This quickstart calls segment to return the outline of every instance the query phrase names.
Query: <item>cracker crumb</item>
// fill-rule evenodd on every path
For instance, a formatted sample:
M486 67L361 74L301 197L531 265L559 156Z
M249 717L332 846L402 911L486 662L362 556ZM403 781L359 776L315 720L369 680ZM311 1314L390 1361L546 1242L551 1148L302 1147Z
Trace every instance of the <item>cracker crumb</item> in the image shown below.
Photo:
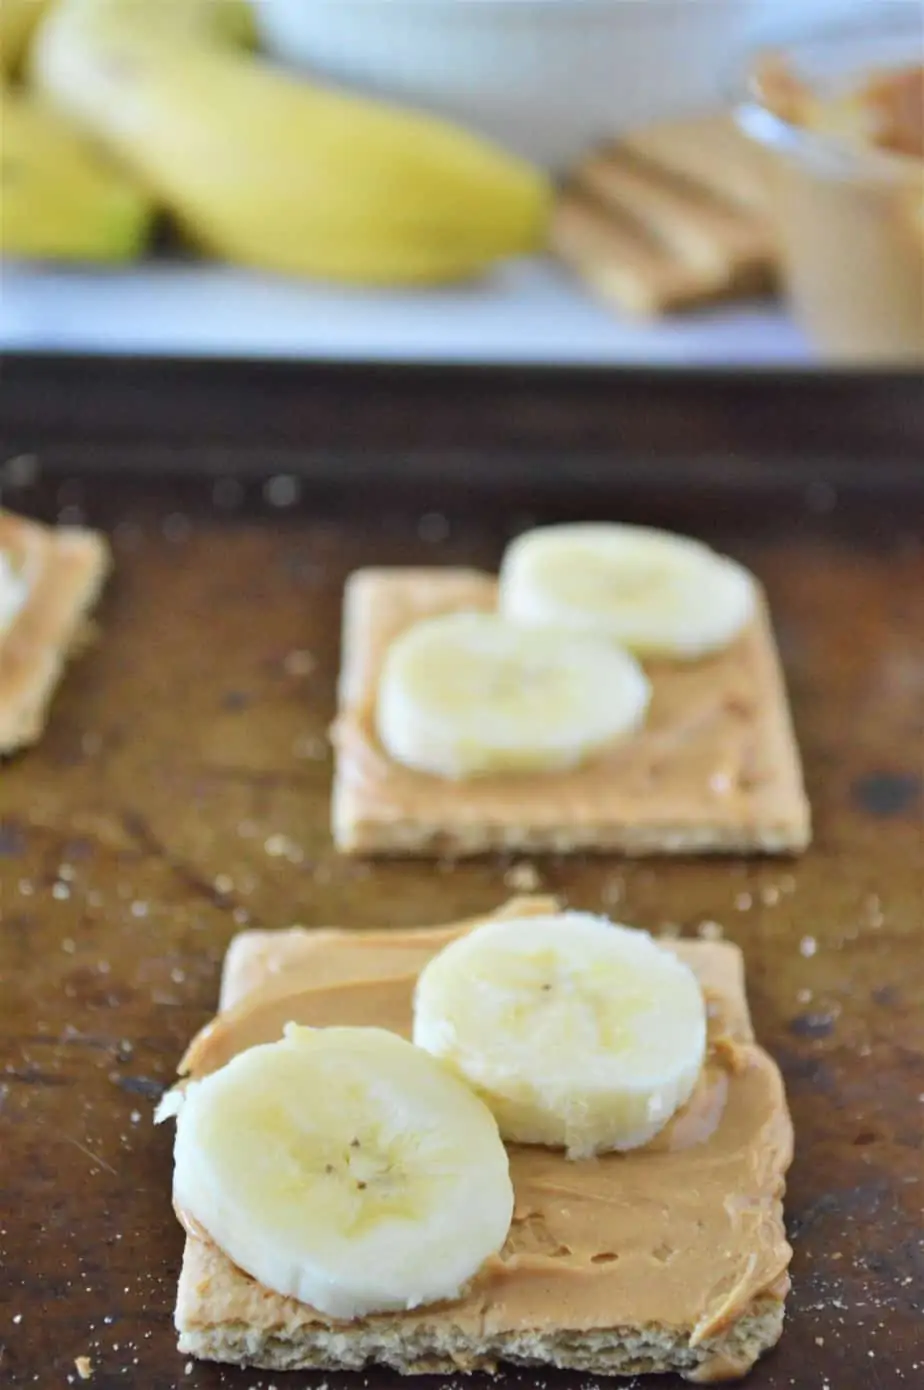
M771 906L777 904L780 898L780 889L775 885L767 885L761 888L760 893L761 902L765 905Z
M70 888L66 883L58 881L53 884L52 889L52 896L57 900L67 900L70 896Z
M734 904L735 908L740 911L747 911L753 906L753 898L751 894L747 892L742 892L736 896Z
M800 952L803 957L809 958L815 955L817 951L817 940L812 936L807 935L801 939L799 947Z
M264 843L264 849L267 855L274 858L286 858L293 862L299 862L302 857L302 853L298 846L286 835L278 833L268 837Z
M724 929L717 921L707 920L700 923L697 929L697 933L700 938L709 941L717 941L722 939L724 935Z
M286 674L293 677L303 678L311 674L316 667L317 663L311 651L296 649L287 653L282 664Z
M607 880L603 887L601 894L602 902L607 906L615 906L621 902L625 893L625 885L623 879L618 876Z
M213 882L213 886L216 893L225 896L232 892L234 886L233 881L229 875L223 873L217 875Z
M90 1379L93 1374L93 1365L91 1359L87 1356L78 1356L75 1360L75 1367L81 1380L85 1381Z
M315 761L322 761L327 757L328 747L326 740L322 737L311 735L297 737L293 744L292 751L294 757Z
M528 892L533 892L539 889L541 885L541 879L538 871L534 865L527 862L511 865L503 877L506 886L517 891Z

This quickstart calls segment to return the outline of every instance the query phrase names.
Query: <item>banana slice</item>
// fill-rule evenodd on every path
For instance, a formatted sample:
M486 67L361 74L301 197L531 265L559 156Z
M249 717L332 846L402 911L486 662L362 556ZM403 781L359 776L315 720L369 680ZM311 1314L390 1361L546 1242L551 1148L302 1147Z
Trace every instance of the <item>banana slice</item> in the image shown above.
M377 707L378 735L389 756L409 767L448 778L463 778L498 772L552 771L572 768L640 726L651 695L647 679L631 656L592 634L524 628L489 613L455 613L420 622L400 635L387 652L379 683Z
M0 547L0 637L8 630L24 606L29 596L30 586L29 580L10 554Z
M504 617L527 624L553 624L609 636L636 654L693 660L727 646L751 620L756 608L756 585L748 570L694 540L649 528L603 523L585 523L538 529L521 535L507 548L500 571L499 608Z
M698 982L690 969L646 934L589 914L571 912L542 918L491 921L454 941L428 963L418 979L414 1004L414 1043L444 1060L482 1096L493 1111L505 1140L565 1148L570 1158L638 1147L654 1137L692 1093L705 1057L706 1013Z
M490 1110L443 1066L396 1035L374 1028L309 1029L289 1024L282 1041L249 1049L163 1107L158 1119L177 1112L174 1197L178 1209L196 1220L230 1259L269 1289L294 1297L331 1316L346 1319L453 1298L506 1239L514 1204L507 1157Z

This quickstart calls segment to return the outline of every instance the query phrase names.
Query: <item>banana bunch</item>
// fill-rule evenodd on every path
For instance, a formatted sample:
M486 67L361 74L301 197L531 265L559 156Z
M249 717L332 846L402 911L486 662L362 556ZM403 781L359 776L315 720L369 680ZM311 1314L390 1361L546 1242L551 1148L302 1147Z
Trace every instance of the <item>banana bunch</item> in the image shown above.
M153 202L110 157L45 103L21 86L8 84L19 74L39 26L49 10L49 0L0 0L0 136L3 140L0 167L0 255L36 259L117 262L133 258L144 249L153 219Z
M515 1203L503 1140L564 1149L571 1160L641 1146L657 1134L692 1094L704 1062L707 1012L693 972L646 934L581 912L540 917L494 918L451 942L425 966L416 984L412 1044L379 1028L286 1026L281 1041L249 1047L219 1069L165 1096L156 1118L176 1117L174 1201L234 1262L265 1286L342 1320L456 1298L507 1237Z
M500 569L497 614L455 613L422 621L401 633L388 649L377 687L376 716L378 738L391 759L415 770L454 780L499 773L562 772L605 752L643 726L652 691L636 657L689 661L707 658L732 642L751 620L756 610L756 584L747 570L696 541L647 528L591 523L544 528L521 535L507 550Z
M4 256L114 263L139 256L147 241L154 214L151 200L101 150L67 125L56 112L22 91L0 88L0 123L4 155L0 164L0 251Z
M251 29L241 5L210 0L58 0L33 42L29 67L36 88L82 130L108 146L167 210L194 244L226 259L267 269L367 284L420 284L456 279L477 273L497 258L534 249L542 240L551 194L546 180L532 168L448 123L291 77L245 49Z

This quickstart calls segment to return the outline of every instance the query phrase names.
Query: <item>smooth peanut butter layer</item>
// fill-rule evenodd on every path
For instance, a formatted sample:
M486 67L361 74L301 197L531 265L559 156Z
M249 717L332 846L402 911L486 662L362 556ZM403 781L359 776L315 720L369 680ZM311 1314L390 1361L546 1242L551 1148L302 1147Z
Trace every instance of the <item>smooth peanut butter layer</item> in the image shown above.
M752 1039L739 950L725 943L671 941L668 945L699 977L709 1007L709 1046L703 1074L690 1102L645 1150L576 1162L541 1147L509 1146L516 1201L511 1233L503 1250L484 1265L463 1297L454 1302L343 1323L262 1287L230 1262L190 1219L176 1314L180 1350L200 1356L268 1367L356 1367L379 1362L407 1371L491 1368L502 1360L614 1373L676 1370L691 1380L710 1381L739 1377L780 1335L790 1253L783 1230L781 1201L792 1148L792 1131L779 1071ZM419 969L448 941L473 924L419 931L243 933L228 954L220 1012L189 1049L180 1070L201 1077L246 1047L279 1038L285 1023L374 1025L410 1036L412 991ZM549 899L517 900L501 911L519 916L549 910Z
M409 769L390 758L376 738L375 711L379 673L389 645L402 631L423 618L457 610L493 610L497 586L492 576L471 570L373 569L356 572L347 585L338 715L332 730L337 763L331 812L337 848L352 853L470 855L498 849L544 851L614 850L632 854L708 852L795 852L807 846L810 833L809 811L770 623L763 604L751 626L725 651L697 662L646 662L654 696L644 728L605 754L570 772L499 775L452 781Z
M50 528L0 510L0 551L7 553L13 566L29 583L28 597L6 631L0 631L0 753L8 753L38 740L43 730L51 700L68 658L86 635L88 614L96 600L109 567L109 551L102 537L91 531L73 527Z

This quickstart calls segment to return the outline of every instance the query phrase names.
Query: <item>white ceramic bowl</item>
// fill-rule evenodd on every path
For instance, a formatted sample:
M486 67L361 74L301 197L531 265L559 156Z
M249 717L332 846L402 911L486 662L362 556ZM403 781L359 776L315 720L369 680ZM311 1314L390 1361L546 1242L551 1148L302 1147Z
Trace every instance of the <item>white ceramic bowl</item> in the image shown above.
M720 77L735 54L752 42L766 24L815 23L869 0L259 0L256 7L266 48L279 58L344 85L434 111L475 129L551 169L563 167L592 142L629 126L706 107L719 99Z

